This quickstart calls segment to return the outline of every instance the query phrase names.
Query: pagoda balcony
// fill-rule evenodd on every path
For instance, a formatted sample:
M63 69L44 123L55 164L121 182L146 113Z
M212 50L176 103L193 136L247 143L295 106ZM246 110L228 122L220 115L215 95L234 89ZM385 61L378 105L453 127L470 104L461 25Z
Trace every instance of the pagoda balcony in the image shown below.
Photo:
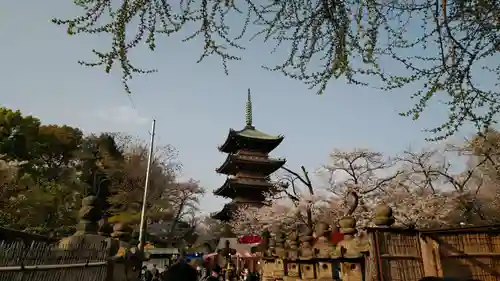
M246 198L240 196L235 198L232 201L232 203L236 204L239 206L246 206L244 205L256 206L260 207L266 204L264 199L258 199L258 200Z
M246 171L250 174L259 174L264 176L268 176L276 171L280 168L286 163L285 159L256 156L245 155L239 154L229 154L225 161L216 171L219 173L229 175L235 175L240 172L244 172Z
M236 155L251 156L259 157L264 158L269 158L269 154L261 152L262 151L253 151L246 149L241 149L235 152Z
M266 176L253 176L246 174L244 175L246 176L241 176L241 174L245 174L241 172L240 171L240 176L231 176L227 177L225 183L223 184L231 184L234 186L240 185L245 186L265 186L263 187L269 186L273 186L275 185L270 182L270 178Z
M238 171L238 173L234 175L229 175L228 177L232 179L240 179L247 180L245 179L251 180L266 181L270 181L270 176L264 175L261 173L249 171Z

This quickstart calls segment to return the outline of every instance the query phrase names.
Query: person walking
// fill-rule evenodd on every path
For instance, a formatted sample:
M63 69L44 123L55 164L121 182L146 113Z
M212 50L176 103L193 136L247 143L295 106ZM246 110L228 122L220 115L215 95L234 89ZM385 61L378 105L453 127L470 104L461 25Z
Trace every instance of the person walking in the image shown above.
M151 271L151 270L146 267L144 267L144 280L147 281L152 281L153 277L153 275Z
M166 265L165 264L164 269L160 274L160 279L161 281L165 281L167 280L166 278L167 272L169 268L169 267L170 266Z
M158 269L156 264L153 264L153 268L151 270L152 277L152 281L160 281L160 273Z

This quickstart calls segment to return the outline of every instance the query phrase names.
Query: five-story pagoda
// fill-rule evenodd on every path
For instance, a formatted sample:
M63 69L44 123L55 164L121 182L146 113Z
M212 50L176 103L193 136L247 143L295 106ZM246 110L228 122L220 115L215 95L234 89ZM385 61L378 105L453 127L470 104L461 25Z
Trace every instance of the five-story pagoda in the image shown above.
M238 131L231 129L223 145L219 146L220 151L228 154L225 162L215 171L228 176L225 182L221 187L214 191L215 195L233 199L230 203L226 204L222 210L212 216L214 218L223 221L230 221L233 213L239 206L248 204L260 207L265 199L265 194L273 192L274 186L270 179L270 175L284 165L287 160L273 158L269 157L269 153L277 147L283 140L283 136L272 136L259 131L253 126L252 119L252 106L250 90L248 90L248 99L246 105L246 125L243 129Z

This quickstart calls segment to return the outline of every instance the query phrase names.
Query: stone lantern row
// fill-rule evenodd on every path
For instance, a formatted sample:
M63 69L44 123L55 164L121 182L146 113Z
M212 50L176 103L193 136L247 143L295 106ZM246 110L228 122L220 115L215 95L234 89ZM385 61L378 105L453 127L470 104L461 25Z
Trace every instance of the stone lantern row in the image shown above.
M337 230L336 225L330 228L329 224L322 222L316 223L314 229L307 227L299 233L298 228L287 234L282 233L279 228L263 233L267 239L259 249L265 256L272 257L278 257L282 259L293 259L330 258L360 258L365 253L369 251L369 240L365 237L357 236L357 224L356 219L351 216L345 216L339 220L339 230L343 235L343 239L333 246L331 241L332 233L331 229ZM391 227L395 221L392 210L389 206L381 205L374 208L374 218L373 222L377 228L382 228Z

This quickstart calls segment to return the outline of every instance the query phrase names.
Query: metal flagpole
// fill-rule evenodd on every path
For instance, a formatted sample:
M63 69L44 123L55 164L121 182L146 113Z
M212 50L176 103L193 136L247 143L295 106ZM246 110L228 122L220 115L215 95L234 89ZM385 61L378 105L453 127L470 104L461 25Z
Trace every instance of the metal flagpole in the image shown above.
M152 120L152 127L150 145L150 149L148 157L148 161L147 166L145 182L143 198L141 214L140 228L139 239L139 250L144 251L145 242L146 222L146 217L145 212L146 214L147 200L147 196L149 184L149 179L151 166L153 157L154 147L155 128L156 120Z

